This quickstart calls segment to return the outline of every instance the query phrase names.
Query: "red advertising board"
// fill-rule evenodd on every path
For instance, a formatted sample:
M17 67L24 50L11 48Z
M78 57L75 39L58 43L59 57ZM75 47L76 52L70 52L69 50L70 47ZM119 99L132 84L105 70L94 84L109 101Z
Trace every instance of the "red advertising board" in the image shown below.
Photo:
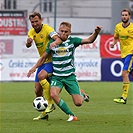
M25 11L0 11L0 35L26 35L27 33L27 12Z
M119 42L113 47L115 48L111 48L110 45L113 41L113 35L103 35L105 34L101 35L100 44L100 54L102 58L121 58L120 47L120 43Z

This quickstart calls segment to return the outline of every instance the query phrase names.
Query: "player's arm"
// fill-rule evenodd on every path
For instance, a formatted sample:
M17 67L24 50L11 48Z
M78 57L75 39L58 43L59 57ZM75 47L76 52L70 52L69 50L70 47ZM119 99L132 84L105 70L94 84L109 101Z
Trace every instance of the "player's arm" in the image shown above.
M57 46L58 45L62 43L62 41L58 35L58 34L51 26L47 25L45 25L47 30L45 31L47 32L49 37L55 41L51 43L49 48L52 49L52 48Z
M93 43L96 39L102 28L102 26L96 26L94 33L91 34L88 38L82 39L81 44Z
M42 56L41 56L37 62L29 71L27 75L27 77L31 77L29 76L37 70L35 69L42 65L45 61L48 55L47 51L46 53L45 51Z
M113 41L110 45L111 48L115 48L114 47L118 41L119 38L118 37L114 37Z
M118 29L117 24L114 30L114 36L113 41L110 45L111 48L115 48L114 47L117 43L119 39L119 27Z
M52 47L56 47L58 45L62 43L62 41L58 35L55 35L51 38L54 40L56 40L50 44L50 49L52 49Z
M26 47L28 48L32 46L33 41L33 37L32 30L29 30L28 35L28 37L26 43Z
M27 48L31 47L33 40L32 38L28 37L26 42L26 46Z

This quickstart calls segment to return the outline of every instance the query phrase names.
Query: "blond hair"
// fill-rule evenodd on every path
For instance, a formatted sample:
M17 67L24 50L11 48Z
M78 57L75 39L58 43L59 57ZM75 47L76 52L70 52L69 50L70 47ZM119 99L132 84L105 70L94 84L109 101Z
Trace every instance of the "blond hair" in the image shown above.
M61 23L60 26L63 25L64 25L70 28L71 30L71 24L69 22L65 22L65 21Z

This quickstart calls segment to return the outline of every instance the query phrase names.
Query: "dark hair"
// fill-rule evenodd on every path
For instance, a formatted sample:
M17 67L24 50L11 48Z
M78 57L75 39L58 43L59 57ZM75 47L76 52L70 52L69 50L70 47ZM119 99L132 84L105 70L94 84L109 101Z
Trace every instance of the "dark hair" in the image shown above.
M63 22L59 25L62 26L60 25L64 25L70 28L71 30L71 24L68 22Z
M129 15L131 15L131 13L129 9L124 8L121 12L121 16L122 14L122 12L128 12Z
M40 17L38 18L41 19L41 14L37 12L34 12L29 15L29 19L32 18L34 18L36 16Z

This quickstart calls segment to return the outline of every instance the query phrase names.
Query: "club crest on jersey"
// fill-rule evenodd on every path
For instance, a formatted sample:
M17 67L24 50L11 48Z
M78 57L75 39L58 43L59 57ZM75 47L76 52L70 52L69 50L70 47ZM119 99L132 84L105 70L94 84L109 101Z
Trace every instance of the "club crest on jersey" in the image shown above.
M128 30L128 33L132 34L133 32L133 30Z
M66 43L65 42L65 46L68 46L70 44Z
M40 36L41 40L43 38L43 34L41 34Z
M69 51L69 50L63 47L61 47L56 50L56 54L60 56L66 55Z

